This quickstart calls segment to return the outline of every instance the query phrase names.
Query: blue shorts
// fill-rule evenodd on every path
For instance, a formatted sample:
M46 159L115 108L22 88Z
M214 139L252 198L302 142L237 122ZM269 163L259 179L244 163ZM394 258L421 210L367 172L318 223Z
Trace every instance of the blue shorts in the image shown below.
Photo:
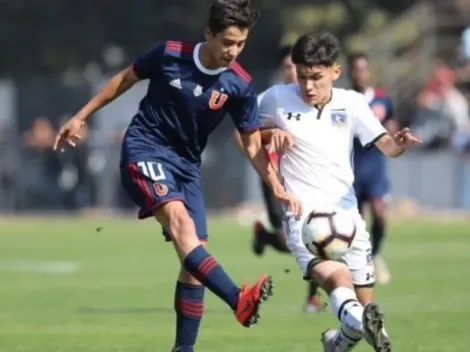
M361 176L356 175L354 183L354 188L357 200L360 203L369 201L373 199L381 199L385 201L389 194L390 189L388 177L383 173L371 173Z
M200 180L191 180L183 178L166 168L164 162L152 161L143 161L141 162L132 162L125 165L121 165L120 169L122 184L127 193L134 203L140 207L138 218L141 219L152 217L156 209L160 206L168 202L176 200L181 200L185 205L191 217L194 221L197 235L200 240L206 241L208 237L206 219L205 205L201 187ZM167 230L163 228L163 233L166 241L171 241Z

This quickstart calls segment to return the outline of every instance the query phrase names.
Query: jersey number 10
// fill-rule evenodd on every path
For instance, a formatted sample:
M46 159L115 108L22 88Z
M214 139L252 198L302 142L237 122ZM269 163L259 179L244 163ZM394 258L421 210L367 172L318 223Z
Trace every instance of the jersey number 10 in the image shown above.
M153 162L148 162L142 161L137 163L137 165L139 168L142 174L151 179L152 181L157 182L163 180L167 179L166 178L163 171L162 165L161 163Z

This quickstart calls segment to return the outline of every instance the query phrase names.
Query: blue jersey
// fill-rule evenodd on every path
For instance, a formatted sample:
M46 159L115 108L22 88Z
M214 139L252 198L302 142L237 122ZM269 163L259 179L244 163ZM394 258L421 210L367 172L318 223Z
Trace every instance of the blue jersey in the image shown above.
M354 141L354 154L353 161L355 177L356 179L362 177L369 177L368 173L382 174L386 177L386 158L374 145L369 148L364 148L356 137ZM385 91L378 89L370 89L365 95L369 102L369 104L375 115L383 124L394 118L393 113L392 103L391 99Z
M138 78L150 80L146 96L141 100L138 111L129 126L123 142L121 156L121 165L146 160L157 160L164 163L166 168L183 178L196 179L200 176L201 155L207 143L208 137L228 112L239 131L244 132L258 128L257 95L251 84L251 77L236 61L228 67L212 70L204 68L199 59L199 51L201 44L193 44L184 42L166 41L155 46L153 50L138 58L133 65L134 71Z

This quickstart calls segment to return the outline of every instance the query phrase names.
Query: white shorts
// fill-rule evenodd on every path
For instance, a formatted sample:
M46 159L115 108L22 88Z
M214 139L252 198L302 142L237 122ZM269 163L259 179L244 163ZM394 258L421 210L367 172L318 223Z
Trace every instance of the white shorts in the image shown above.
M353 283L356 286L369 286L375 284L375 277L374 268L371 255L371 245L365 222L357 210L352 210L356 225L356 235L349 250L343 259L352 273ZM284 221L284 226L286 237L286 242L291 252L295 257L298 264L306 279L308 278L308 267L318 258L308 251L302 240L302 227L305 217L297 221L294 216L289 216Z

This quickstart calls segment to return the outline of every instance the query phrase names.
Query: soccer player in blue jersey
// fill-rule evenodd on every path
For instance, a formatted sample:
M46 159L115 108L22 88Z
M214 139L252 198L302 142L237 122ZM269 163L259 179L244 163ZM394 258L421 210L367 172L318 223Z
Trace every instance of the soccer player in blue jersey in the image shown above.
M184 352L193 351L204 307L204 286L227 303L243 326L250 327L258 321L260 304L273 292L271 276L261 276L254 286L243 285L239 287L233 282L216 260L206 249L207 233L205 208L200 179L201 155L209 135L228 112L241 134L246 153L256 169L271 187L277 199L285 203L296 215L301 212L299 203L283 189L275 171L263 151L259 130L257 99L249 74L235 61L245 45L249 31L259 17L258 11L249 7L249 0L217 0L211 6L205 34L206 42L193 45L185 42L169 41L158 44L149 52L138 58L132 65L115 76L70 120L59 130L54 148L62 150L65 144L75 145L79 138L78 131L89 116L118 97L140 80L149 79L148 91L127 130L122 146L120 170L123 185L129 195L140 208L138 218L155 217L163 228L165 238L173 243L181 263L181 269L175 289L176 335L174 351Z
M368 203L372 218L371 234L372 252L378 283L387 283L390 279L390 275L384 261L380 255L385 233L387 199L389 195L389 183L387 167L387 161L384 155L374 146L368 149L363 148L356 138L354 144L354 173L355 179L354 186L359 208L362 213L365 204ZM394 117L391 98L384 90L373 87L368 57L363 53L353 53L348 58L348 70L353 89L363 93L374 113L391 135L398 131L398 124Z

